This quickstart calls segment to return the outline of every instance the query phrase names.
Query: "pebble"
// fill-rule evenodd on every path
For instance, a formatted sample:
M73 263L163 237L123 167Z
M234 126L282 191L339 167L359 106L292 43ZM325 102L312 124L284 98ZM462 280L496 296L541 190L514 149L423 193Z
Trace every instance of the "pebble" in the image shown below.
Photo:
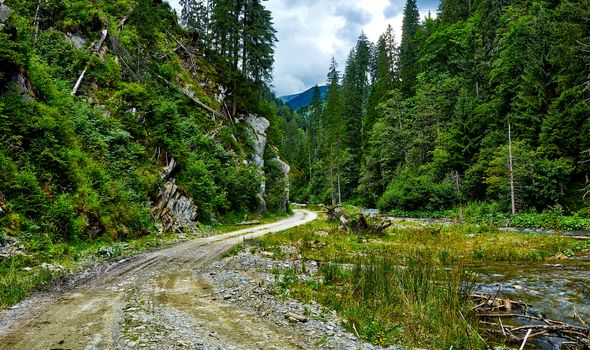
M304 304L292 299L277 296L273 294L277 277L276 271L291 269L299 270L301 266L301 260L273 260L269 254L255 255L256 249L252 248L241 252L237 255L212 263L204 277L213 287L213 294L221 296L230 303L247 312L250 311L257 314L260 318L285 328L285 334L299 333L298 339L305 339L305 344L300 344L304 348L317 348L318 342L326 342L321 348L328 349L391 350L404 350L395 346L386 348L361 342L355 335L345 330L341 325L341 321L336 313L312 301L308 304ZM298 276L300 280L317 278L319 264L315 260L306 261L306 270L307 274ZM295 257L298 251L296 247L281 247L281 251L287 256ZM305 316L305 322L287 313ZM232 289L226 286L237 286Z

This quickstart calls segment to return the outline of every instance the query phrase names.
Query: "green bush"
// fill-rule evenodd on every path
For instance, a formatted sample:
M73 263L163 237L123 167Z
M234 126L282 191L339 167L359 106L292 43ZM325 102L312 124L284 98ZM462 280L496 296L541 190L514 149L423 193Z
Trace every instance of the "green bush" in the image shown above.
M417 172L408 168L403 170L391 181L382 197L378 200L377 207L383 211L388 211L394 209L400 209L410 211L423 210L432 211L451 208L458 202L459 196L452 180L448 176L440 181L427 169L421 169Z

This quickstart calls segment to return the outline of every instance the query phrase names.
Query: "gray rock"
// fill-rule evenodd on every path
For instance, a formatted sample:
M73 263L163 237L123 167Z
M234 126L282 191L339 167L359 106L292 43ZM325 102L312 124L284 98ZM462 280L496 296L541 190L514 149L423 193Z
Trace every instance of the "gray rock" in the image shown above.
M82 49L87 42L87 40L80 36L81 35L68 33L66 35L66 39L72 43L77 49Z
M175 179L170 177L176 166L176 161L172 158L160 175L162 180L166 180L160 190L156 203L152 206L151 210L153 217L161 222L160 232L170 231L175 232L182 230L187 230L191 232L199 232L196 221L198 214L198 207L190 197L180 188L175 184Z
M249 114L245 120L250 128L250 135L253 141L254 153L252 156L252 160L258 167L262 168L264 165L264 152L266 147L267 141L267 137L266 132L269 126L270 126L270 122L266 119L253 114Z
M189 228L196 224L195 221L198 216L198 208L193 199L188 197L175 183L175 178L165 182L159 193L157 202L152 208L152 213L154 217L162 222L164 231L171 230L174 232L182 228Z
M55 265L47 263L43 263L40 267L43 269L49 270L51 272L56 272L61 271L64 269L63 266L59 265Z
M4 23L9 17L13 10L7 6L1 3L0 4L0 23Z
M266 132L271 123L266 119L250 113L245 119L246 124L249 126L249 135L253 143L254 152L251 156L251 160L258 168L258 173L263 179L265 174L263 169L264 165L264 154L267 143L267 137ZM262 181L257 194L258 204L257 212L261 214L265 212L267 208L264 196L266 192L266 186L265 181Z
M288 206L290 189L289 186L289 179L290 165L283 161L278 157L274 157L271 161L275 163L281 171L281 184L283 187L283 191L279 203L279 209L286 212Z
M14 75L12 79L14 83L16 83L17 86L20 93L25 101L32 101L34 97L32 93L32 89L30 84L28 80L23 74L19 73L15 75Z

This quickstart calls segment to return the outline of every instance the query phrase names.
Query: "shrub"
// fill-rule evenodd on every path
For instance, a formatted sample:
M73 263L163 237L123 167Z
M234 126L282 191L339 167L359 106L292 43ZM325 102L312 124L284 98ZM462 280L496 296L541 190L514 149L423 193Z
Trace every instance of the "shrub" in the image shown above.
M450 177L446 177L441 182L437 180L428 169L421 169L417 172L410 169L404 169L391 181L382 197L378 201L377 205L381 210L386 211L393 209L400 209L412 211L419 210L438 210L451 208L458 200L459 195L456 190L454 183Z

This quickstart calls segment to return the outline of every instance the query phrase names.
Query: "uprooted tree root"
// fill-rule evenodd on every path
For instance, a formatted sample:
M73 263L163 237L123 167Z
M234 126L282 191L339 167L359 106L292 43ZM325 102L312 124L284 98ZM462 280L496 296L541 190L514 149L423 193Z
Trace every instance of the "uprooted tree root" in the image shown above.
M486 327L486 332L503 337L508 341L512 343L525 343L533 338L540 337L555 336L568 340L562 344L562 348L579 350L590 349L590 327L577 315L578 319L582 325L574 325L563 322L548 319L539 313L529 313L526 311L532 306L518 300L511 300L508 298L499 298L498 295L489 295L477 293L471 293L470 298L477 304L473 309L480 318L480 324ZM509 325L505 324L506 319L523 320L530 324L518 325Z

